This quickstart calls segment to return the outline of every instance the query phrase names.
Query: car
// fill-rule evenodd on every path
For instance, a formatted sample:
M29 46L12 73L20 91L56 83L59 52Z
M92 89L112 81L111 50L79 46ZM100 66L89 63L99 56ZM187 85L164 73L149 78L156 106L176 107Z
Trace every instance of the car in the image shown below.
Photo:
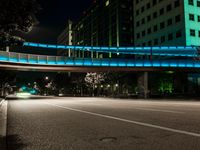
M28 98L32 95L30 93L26 92L19 92L15 93L15 96L18 98Z

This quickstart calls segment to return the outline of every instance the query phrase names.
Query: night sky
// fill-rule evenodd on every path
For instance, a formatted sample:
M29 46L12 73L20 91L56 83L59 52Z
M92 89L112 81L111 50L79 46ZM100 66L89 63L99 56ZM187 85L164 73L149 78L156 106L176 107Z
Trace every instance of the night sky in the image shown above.
M93 0L37 0L40 5L41 5L42 9L37 15L37 17L40 23L29 33L22 35L26 40L26 41L35 42L49 43L56 44L56 40L58 36L62 31L65 27L67 20L70 19L73 21L77 21L82 15L84 10L88 8L91 4Z

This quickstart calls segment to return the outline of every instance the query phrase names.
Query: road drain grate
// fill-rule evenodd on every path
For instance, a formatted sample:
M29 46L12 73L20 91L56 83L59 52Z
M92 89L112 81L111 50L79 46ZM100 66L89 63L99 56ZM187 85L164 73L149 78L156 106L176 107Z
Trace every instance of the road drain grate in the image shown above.
M100 141L103 142L113 142L117 140L117 138L115 137L103 137L105 138L101 138Z

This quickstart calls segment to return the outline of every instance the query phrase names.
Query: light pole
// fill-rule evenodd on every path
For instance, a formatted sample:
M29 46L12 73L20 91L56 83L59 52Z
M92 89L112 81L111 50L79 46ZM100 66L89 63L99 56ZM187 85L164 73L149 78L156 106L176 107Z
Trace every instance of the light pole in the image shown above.
M47 77L46 75L45 80L48 81L49 79L48 75Z
M110 90L111 85L109 83L107 86L108 96L110 96L111 92L111 88Z
M48 83L49 77L47 75L45 78L46 83L45 87L46 91L45 94L47 97L48 91Z
M117 84L119 83L115 84L115 88L116 96L120 95L119 94L119 84Z

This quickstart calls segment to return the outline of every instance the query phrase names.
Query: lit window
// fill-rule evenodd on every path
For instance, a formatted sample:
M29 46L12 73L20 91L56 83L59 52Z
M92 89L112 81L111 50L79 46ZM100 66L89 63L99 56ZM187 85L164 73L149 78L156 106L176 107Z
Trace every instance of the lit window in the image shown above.
M109 2L111 1L107 0L105 5L107 6L111 3Z

